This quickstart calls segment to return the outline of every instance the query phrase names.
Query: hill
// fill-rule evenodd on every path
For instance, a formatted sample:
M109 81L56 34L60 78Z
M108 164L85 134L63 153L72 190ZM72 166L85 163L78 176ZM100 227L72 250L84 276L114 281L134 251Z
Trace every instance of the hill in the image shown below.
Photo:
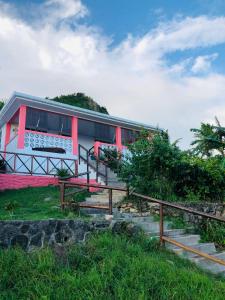
M57 97L51 99L51 100L62 103L67 104L72 106L76 106L82 108L91 110L102 113L107 114L108 114L108 112L106 108L100 105L90 97L87 96L83 93L73 93L75 94L57 96Z

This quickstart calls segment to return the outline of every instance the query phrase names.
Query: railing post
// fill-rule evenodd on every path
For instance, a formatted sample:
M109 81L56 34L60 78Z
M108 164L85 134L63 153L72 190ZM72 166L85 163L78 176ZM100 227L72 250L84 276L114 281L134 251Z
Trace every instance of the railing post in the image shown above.
M160 243L162 247L164 244L163 235L164 231L163 216L163 204L160 204Z
M97 157L96 162L96 182L98 182L98 175L99 165L99 161Z
M63 211L65 207L64 203L65 197L65 183L60 183L60 198L61 208Z
M109 214L112 215L112 189L109 189Z
M105 184L108 185L108 172L107 165L105 165Z
M91 183L90 182L89 169L89 156L87 151L86 154L86 160L87 164L86 162L87 168L87 184ZM90 192L90 188L88 186L88 192Z
M129 189L129 185L127 184L126 183L127 192L126 190L126 194L127 200L129 197L130 193Z

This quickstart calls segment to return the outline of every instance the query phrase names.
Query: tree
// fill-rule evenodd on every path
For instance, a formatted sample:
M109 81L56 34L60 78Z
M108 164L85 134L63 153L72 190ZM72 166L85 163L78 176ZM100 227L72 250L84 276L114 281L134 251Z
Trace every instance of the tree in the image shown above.
M201 123L201 125L200 129L196 129L196 128L190 130L195 133L194 134L195 140L190 144L194 147L193 152L202 156L211 157L215 152L215 151L220 153L224 158L225 154L225 140L224 142L225 136L225 128L221 126L217 118L215 117L216 122L217 126L212 125L207 123Z
M90 97L89 97L82 93L73 93L75 94L66 95L62 95L58 97L58 96L50 100L52 100L62 103L67 104L72 106L76 106L82 108L91 110L102 113L107 114L108 114L108 112L106 108L102 106L101 106Z
M3 108L4 104L4 102L2 101L0 101L0 110Z

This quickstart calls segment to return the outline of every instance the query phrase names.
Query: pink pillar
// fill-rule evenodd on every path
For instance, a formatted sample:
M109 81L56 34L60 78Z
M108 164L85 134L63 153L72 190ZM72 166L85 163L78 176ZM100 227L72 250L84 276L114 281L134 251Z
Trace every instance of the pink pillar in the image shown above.
M11 124L8 122L6 125L5 141L4 147L4 151L6 151L7 144L9 143L10 139Z
M121 127L116 127L116 144L119 151L122 151L122 138L121 131Z
M20 149L23 149L24 147L25 128L26 124L26 105L25 107L24 105L20 107L19 113L19 117L18 134L18 143L17 147Z
M78 155L78 118L76 117L72 117L72 139L73 149L73 153L74 155Z

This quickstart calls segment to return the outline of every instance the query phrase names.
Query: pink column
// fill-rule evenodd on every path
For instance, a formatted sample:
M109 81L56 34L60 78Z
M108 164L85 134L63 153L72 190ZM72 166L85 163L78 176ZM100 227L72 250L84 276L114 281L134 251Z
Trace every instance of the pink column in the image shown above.
M20 107L19 113L19 117L18 134L18 142L17 146L19 149L23 149L24 147L25 128L26 124L26 105L25 107L24 105Z
M72 117L72 139L73 149L73 153L74 155L78 155L78 118L76 117Z
M118 148L119 151L122 151L122 138L121 131L121 127L116 127L116 144Z
M8 122L6 125L5 141L4 147L4 151L6 151L7 144L9 143L10 139L11 124Z

